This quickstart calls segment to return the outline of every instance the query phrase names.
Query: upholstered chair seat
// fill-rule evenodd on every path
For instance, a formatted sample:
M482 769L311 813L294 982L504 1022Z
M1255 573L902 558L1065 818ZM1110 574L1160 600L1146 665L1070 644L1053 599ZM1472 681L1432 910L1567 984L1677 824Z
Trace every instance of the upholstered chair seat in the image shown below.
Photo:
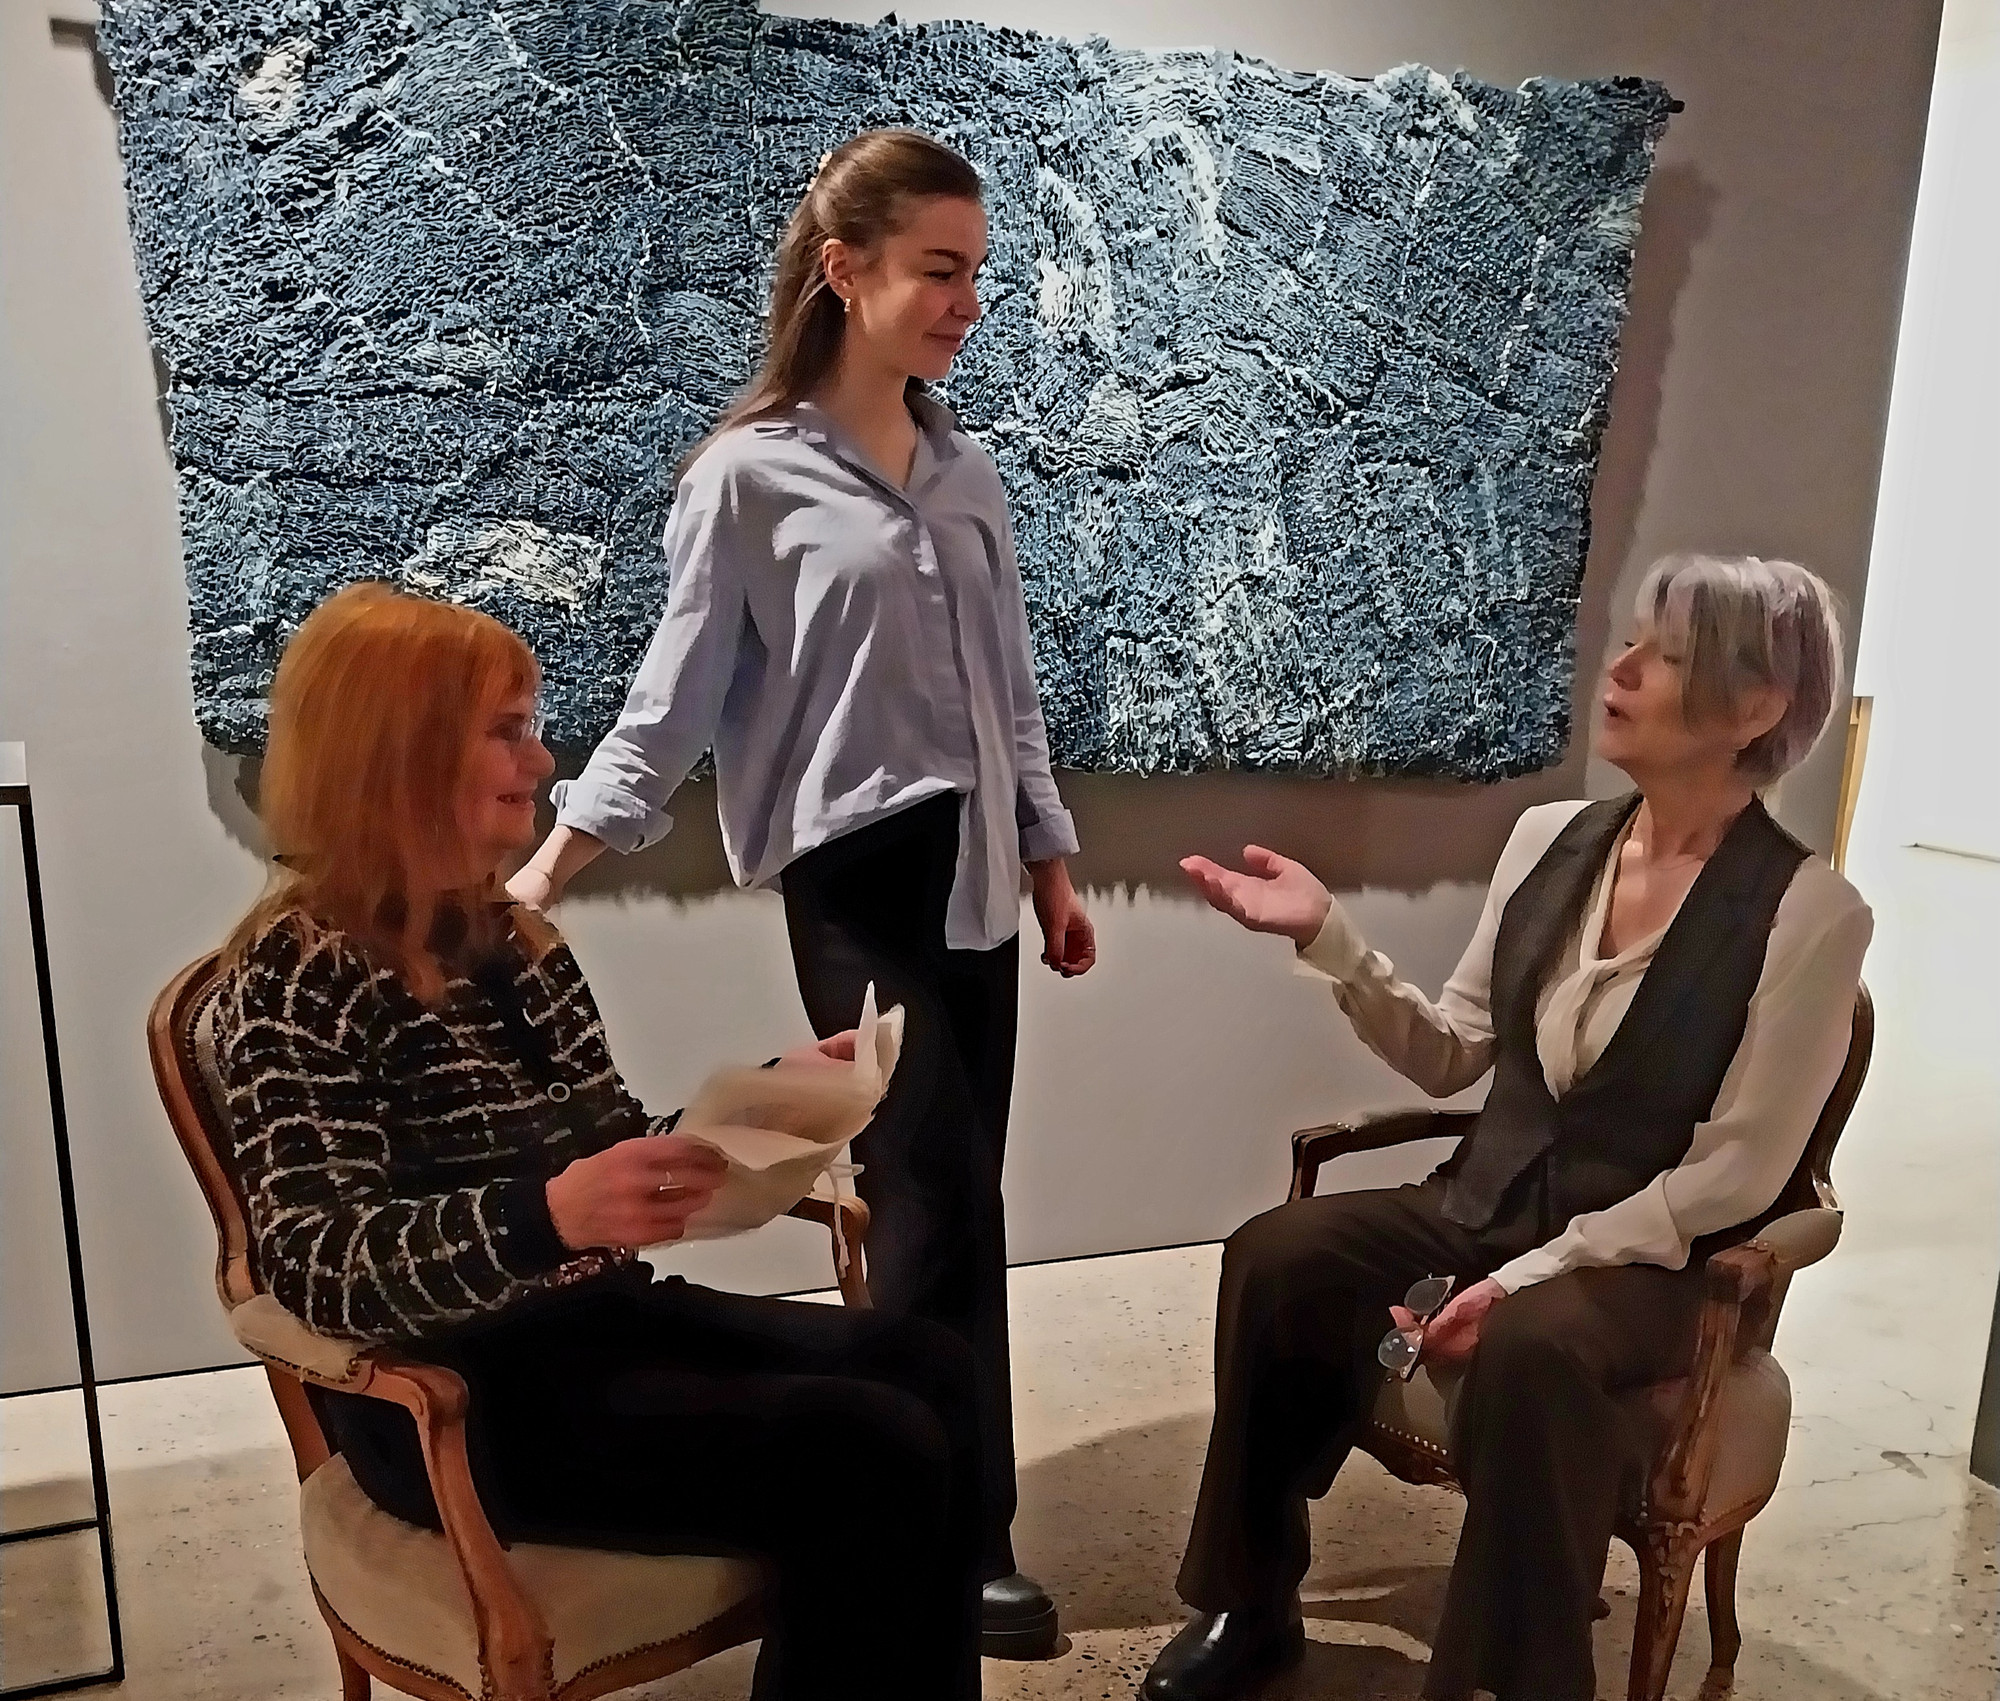
M324 1609L383 1659L446 1679L471 1701L484 1693L478 1636L461 1570L443 1535L404 1522L375 1506L358 1485L343 1458L335 1454L302 1483L300 1521L306 1564ZM760 1579L755 1565L739 1559L629 1554L522 1542L508 1550L508 1563L527 1597L539 1607L550 1634L553 1685L558 1693L580 1675L674 1644L757 1596Z
M1728 1522L1734 1514L1754 1512L1775 1492L1785 1454L1791 1414L1791 1388L1786 1372L1770 1352L1753 1348L1727 1368L1716 1403L1718 1435L1713 1466L1697 1517L1702 1523ZM1449 1469L1448 1435L1453 1399L1462 1378L1421 1366L1408 1384L1388 1377L1373 1412L1373 1429L1433 1456L1441 1469ZM1621 1402L1662 1436L1669 1434L1685 1406L1689 1383L1682 1378L1635 1388Z

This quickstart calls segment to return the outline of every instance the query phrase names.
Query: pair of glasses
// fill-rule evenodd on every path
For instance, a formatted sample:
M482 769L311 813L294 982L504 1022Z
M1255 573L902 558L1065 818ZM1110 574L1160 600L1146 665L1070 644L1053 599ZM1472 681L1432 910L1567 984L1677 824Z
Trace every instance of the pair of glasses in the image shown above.
M547 726L547 712L538 698L531 714L524 719L509 719L497 730L497 735L509 744L519 745L531 740L541 741Z
M1395 1327L1384 1337L1377 1350L1378 1362L1406 1383L1412 1378L1421 1359L1425 1324L1444 1306L1456 1283L1453 1276L1434 1276L1415 1282L1405 1295L1404 1306L1414 1317L1416 1326L1407 1331Z

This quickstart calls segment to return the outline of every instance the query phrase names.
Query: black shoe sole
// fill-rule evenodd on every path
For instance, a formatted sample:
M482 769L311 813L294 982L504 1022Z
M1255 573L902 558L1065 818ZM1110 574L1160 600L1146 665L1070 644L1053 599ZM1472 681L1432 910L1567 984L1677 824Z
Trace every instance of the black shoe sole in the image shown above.
M1052 1605L1046 1613L1009 1624L1004 1627L982 1628L981 1652L984 1657L1020 1661L1046 1660L1056 1653L1060 1638L1057 1610Z

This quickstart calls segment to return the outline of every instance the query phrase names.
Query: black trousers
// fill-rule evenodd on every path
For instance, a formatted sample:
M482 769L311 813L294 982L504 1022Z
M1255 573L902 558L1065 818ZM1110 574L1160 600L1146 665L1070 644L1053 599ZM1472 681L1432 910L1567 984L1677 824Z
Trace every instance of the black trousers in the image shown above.
M854 1026L871 980L881 1008L900 1003L907 1012L903 1052L887 1096L854 1151L863 1168L856 1187L873 1212L867 1253L871 1291L878 1307L944 1324L973 1348L985 1479L981 1571L987 1581L1016 1570L1009 1530L1017 1506L1008 1339L1005 1238L1001 1178L1013 1081L1018 1015L1019 940L988 951L951 950L945 945L945 913L957 858L960 797L944 793L809 852L784 870L782 886L799 987L810 1023L822 1038Z
M502 1537L634 1551L745 1556L763 1565L769 1617L752 1694L761 1701L977 1701L979 1449L970 1354L947 1331L919 1321L807 1303L723 1294L675 1278L645 1282L643 1272L537 1296L491 1323L415 1349L459 1371L470 1385L469 1447L483 1502ZM403 1518L437 1527L410 1416L385 1403L313 1390L324 1423L370 1497Z
M1468 1505L1424 1693L1432 1701L1462 1701L1480 1687L1507 1701L1590 1701L1595 1694L1590 1627L1621 1498L1637 1490L1663 1438L1652 1420L1633 1421L1616 1397L1621 1390L1681 1373L1692 1353L1702 1299L1701 1271L1694 1263L1679 1273L1647 1265L1577 1271L1519 1291L1490 1310L1455 1405L1450 1449ZM1373 1355L1409 1285L1427 1275L1454 1275L1467 1287L1506 1260L1442 1214L1442 1182L1319 1197L1289 1203L1249 1221L1225 1245L1218 1307L1215 1420L1178 1592L1194 1608L1213 1612L1280 1600L1298 1587L1310 1560L1307 1500L1325 1494L1371 1409L1385 1375Z

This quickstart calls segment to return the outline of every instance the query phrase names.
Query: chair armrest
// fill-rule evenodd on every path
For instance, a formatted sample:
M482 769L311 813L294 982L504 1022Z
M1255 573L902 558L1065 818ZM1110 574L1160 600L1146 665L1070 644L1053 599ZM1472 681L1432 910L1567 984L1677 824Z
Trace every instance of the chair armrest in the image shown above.
M1843 1225L1842 1213L1836 1209L1819 1207L1793 1212L1777 1219L1760 1230L1748 1244L1772 1253L1782 1278L1825 1258L1839 1242Z
M1699 1320L1697 1341L1682 1403L1648 1490L1653 1514L1671 1520L1697 1517L1706 1498L1718 1442L1720 1397L1740 1340L1749 1341L1769 1302L1779 1262L1772 1252L1754 1241L1726 1249L1710 1257L1704 1271L1705 1297Z
M837 1201L808 1194L796 1203L787 1215L823 1225L833 1237L836 1283L847 1306L863 1309L873 1306L866 1279L865 1245L870 1221L870 1208L860 1197L847 1193ZM849 1254L844 1272L841 1268L839 1250L843 1237Z
M352 1391L357 1376L365 1380L366 1349L359 1344L317 1333L285 1309L272 1294L260 1293L228 1309L228 1323L237 1342L262 1362L313 1384Z
M229 1322L239 1342L272 1369L304 1382L397 1404L410 1412L415 1421L427 1475L445 1538L467 1586L482 1660L501 1695L546 1701L553 1683L552 1638L539 1608L521 1587L482 1505L470 1470L464 1427L470 1396L463 1378L450 1369L413 1360L384 1347L371 1349L313 1332L266 1293L232 1308Z
M538 1606L521 1586L483 1508L469 1467L464 1424L470 1397L465 1383L456 1372L379 1349L364 1355L369 1374L353 1391L402 1405L415 1419L426 1469L444 1535L468 1588L482 1661L498 1694L530 1701L547 1701L553 1690L553 1638Z
M1477 1112L1419 1109L1370 1113L1352 1122L1327 1124L1300 1130L1292 1134L1293 1176L1289 1200L1311 1197L1322 1165L1335 1157L1388 1148L1424 1139L1463 1136L1477 1119Z

